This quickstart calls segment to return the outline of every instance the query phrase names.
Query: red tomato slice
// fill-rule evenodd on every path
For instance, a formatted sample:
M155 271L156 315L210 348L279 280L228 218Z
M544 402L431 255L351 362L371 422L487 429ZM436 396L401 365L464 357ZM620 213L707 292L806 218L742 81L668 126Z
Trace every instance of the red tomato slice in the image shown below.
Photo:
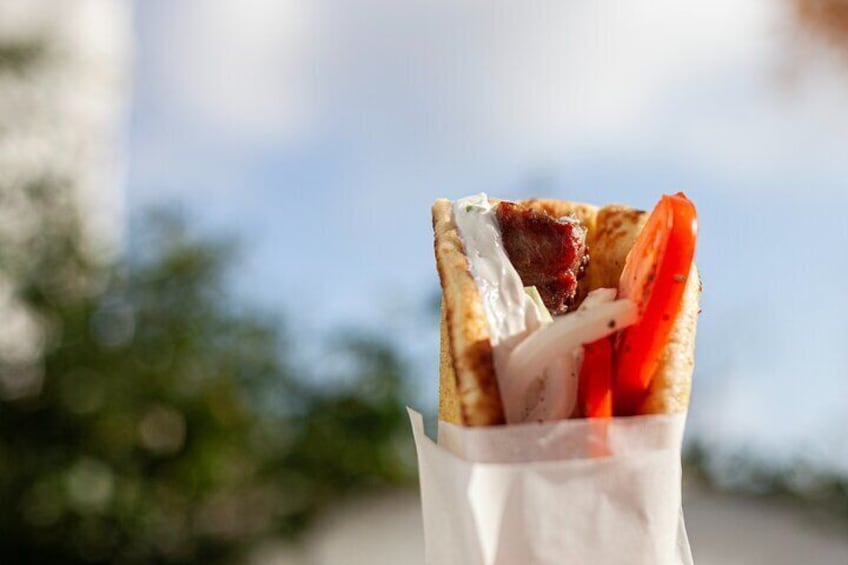
M605 337L590 344L584 345L584 358L579 377L578 390L578 401L582 416L588 418L610 418L612 414L612 350L610 339Z
M695 207L682 192L672 196L664 195L651 214L628 256L619 283L619 297L635 300L641 316L638 322L622 331L616 348L614 386L616 415L633 415L647 392L681 305L682 298L693 260L698 227Z

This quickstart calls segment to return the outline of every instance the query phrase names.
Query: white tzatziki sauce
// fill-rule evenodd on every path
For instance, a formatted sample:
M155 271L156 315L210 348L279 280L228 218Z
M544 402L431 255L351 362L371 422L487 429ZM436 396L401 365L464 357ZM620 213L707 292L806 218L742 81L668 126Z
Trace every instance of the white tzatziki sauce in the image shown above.
M525 292L521 279L506 253L496 215L496 207L490 203L485 192L460 199L453 203L454 218L464 245L471 272L481 296L488 323L496 373L501 391L508 390L507 383L503 382L506 363L510 352L528 333L534 331L550 319L548 312L541 312L536 304ZM524 421L533 407L526 406L526 398L502 398L508 422Z

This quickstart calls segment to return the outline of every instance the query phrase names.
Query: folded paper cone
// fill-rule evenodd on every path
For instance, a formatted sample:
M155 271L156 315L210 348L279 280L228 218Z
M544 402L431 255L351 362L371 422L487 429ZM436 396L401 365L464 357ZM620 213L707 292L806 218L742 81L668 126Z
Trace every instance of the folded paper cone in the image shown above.
M438 445L425 434L421 414L409 410L418 455L427 565L603 564L690 565L692 561L681 512L681 474L680 451L686 414L644 416L603 421L575 420L501 427L472 428L440 423ZM597 444L606 445L606 456L591 457Z

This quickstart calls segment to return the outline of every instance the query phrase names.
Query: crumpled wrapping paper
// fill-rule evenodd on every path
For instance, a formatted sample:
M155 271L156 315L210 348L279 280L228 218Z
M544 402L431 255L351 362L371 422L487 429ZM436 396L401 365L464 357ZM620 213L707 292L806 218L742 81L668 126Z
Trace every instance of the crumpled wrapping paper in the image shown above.
M418 457L427 565L605 564L692 565L692 559L681 511L681 446L686 414L645 416L604 420L568 420L542 424L527 424L482 428L468 428L440 422L438 445L425 434L422 415L409 409Z

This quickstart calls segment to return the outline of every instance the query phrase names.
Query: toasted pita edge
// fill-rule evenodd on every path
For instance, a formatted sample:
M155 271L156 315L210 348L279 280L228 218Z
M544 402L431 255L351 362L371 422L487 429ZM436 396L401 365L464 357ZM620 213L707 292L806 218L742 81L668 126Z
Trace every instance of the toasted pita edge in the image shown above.
M506 421L494 369L492 349L486 315L477 286L470 271L463 244L453 217L451 201L444 199L435 201L432 209L436 261L443 292L442 325L442 341L440 365L440 418L470 426L498 425Z
M638 411L641 414L668 414L685 412L688 408L690 398L692 378L695 365L694 357L697 320L700 310L701 279L697 268L693 263L687 280L680 312L675 321L660 363L653 377L647 397Z

